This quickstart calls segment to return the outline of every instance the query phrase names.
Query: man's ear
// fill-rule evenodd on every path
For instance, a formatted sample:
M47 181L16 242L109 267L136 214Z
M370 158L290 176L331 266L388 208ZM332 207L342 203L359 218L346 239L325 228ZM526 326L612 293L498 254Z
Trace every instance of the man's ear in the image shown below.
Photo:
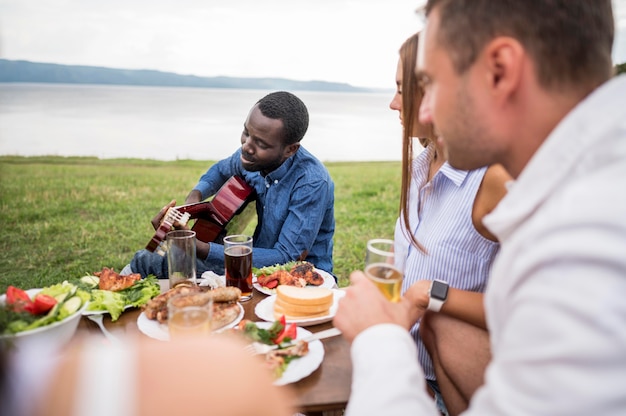
M298 142L286 146L284 151L284 155L285 159L289 158L290 157L294 154L296 153L300 146L300 143Z
M516 39L502 36L494 39L486 45L483 51L483 58L487 69L486 74L488 86L492 94L504 99L515 93L519 86L522 77L526 55L523 47Z

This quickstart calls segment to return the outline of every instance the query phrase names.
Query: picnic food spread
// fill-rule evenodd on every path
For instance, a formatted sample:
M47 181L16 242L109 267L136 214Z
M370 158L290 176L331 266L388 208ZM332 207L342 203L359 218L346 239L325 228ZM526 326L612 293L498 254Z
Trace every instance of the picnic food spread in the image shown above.
M278 286L274 306L274 315L277 319L284 315L288 319L314 318L328 315L334 299L332 289L318 287L312 288L305 288L290 286Z
M92 312L97 312L101 311L109 313L112 321L116 321L119 317L125 308L134 307L140 307L144 305L151 299L160 293L160 287L155 276L151 275L142 280L139 274L123 275L118 274L112 269L105 267L101 271L78 279L76 283L80 288L90 293L90 299L87 307L87 311Z

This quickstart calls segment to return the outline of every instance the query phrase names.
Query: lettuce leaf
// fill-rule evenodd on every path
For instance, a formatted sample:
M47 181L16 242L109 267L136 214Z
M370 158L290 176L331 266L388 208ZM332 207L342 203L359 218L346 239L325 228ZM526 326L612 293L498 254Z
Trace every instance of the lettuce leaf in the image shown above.
M291 261L284 264L276 264L272 266L267 266L260 268L253 268L252 271L256 276L267 276L272 274L280 270L289 271L299 262L295 261Z
M160 294L161 289L157 279L154 275L150 275L138 281L128 288L115 292L94 288L90 290L91 298L89 305L87 306L87 310L92 311L108 311L111 316L111 321L116 321L126 307L139 307L146 304L152 298Z
M125 296L126 300L125 302L126 306L138 307L145 304L154 297L160 294L160 286L155 276L150 275L143 279L134 283L134 285L119 292L120 293Z
M106 290L95 289L91 291L91 299L87 308L87 310L96 311L102 311L106 310L110 313L112 321L116 321L123 311L126 304L126 297L120 292L114 292Z
M267 329L259 328L254 322L248 321L243 328L243 334L253 341L255 341L269 345L274 345L274 341L278 336L284 328L283 324L279 321L274 321L271 326Z
M48 295L55 298L57 302L62 303L66 299L74 295L79 287L67 281L43 288L40 293Z

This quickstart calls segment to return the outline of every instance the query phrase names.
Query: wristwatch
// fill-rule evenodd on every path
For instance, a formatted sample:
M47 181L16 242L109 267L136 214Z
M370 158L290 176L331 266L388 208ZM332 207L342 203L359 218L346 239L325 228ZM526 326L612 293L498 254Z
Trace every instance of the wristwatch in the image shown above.
M429 295L429 302L427 308L429 311L439 312L447 299L449 286L447 282L439 280L433 280L430 288L428 293Z

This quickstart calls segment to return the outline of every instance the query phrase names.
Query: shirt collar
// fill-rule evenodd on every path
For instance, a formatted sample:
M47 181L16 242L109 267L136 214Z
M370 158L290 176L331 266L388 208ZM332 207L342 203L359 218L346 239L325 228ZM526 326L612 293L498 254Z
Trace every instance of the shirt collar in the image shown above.
M435 177L440 174L444 176L450 180L455 186L460 187L464 181L467 176L469 172L465 170L460 170L455 168L450 165L446 160L439 170L435 175ZM430 143L426 149L425 149L428 153L428 160L431 161L435 151L435 147L434 143Z
M277 184L281 180L282 180L293 165L295 157L298 153L299 149L296 153L287 159L276 169L265 176L265 182L268 187L272 184Z
M469 172L465 170L461 170L454 168L446 160L440 169L438 173L440 173L446 177L458 187L460 187L464 181L467 176Z

